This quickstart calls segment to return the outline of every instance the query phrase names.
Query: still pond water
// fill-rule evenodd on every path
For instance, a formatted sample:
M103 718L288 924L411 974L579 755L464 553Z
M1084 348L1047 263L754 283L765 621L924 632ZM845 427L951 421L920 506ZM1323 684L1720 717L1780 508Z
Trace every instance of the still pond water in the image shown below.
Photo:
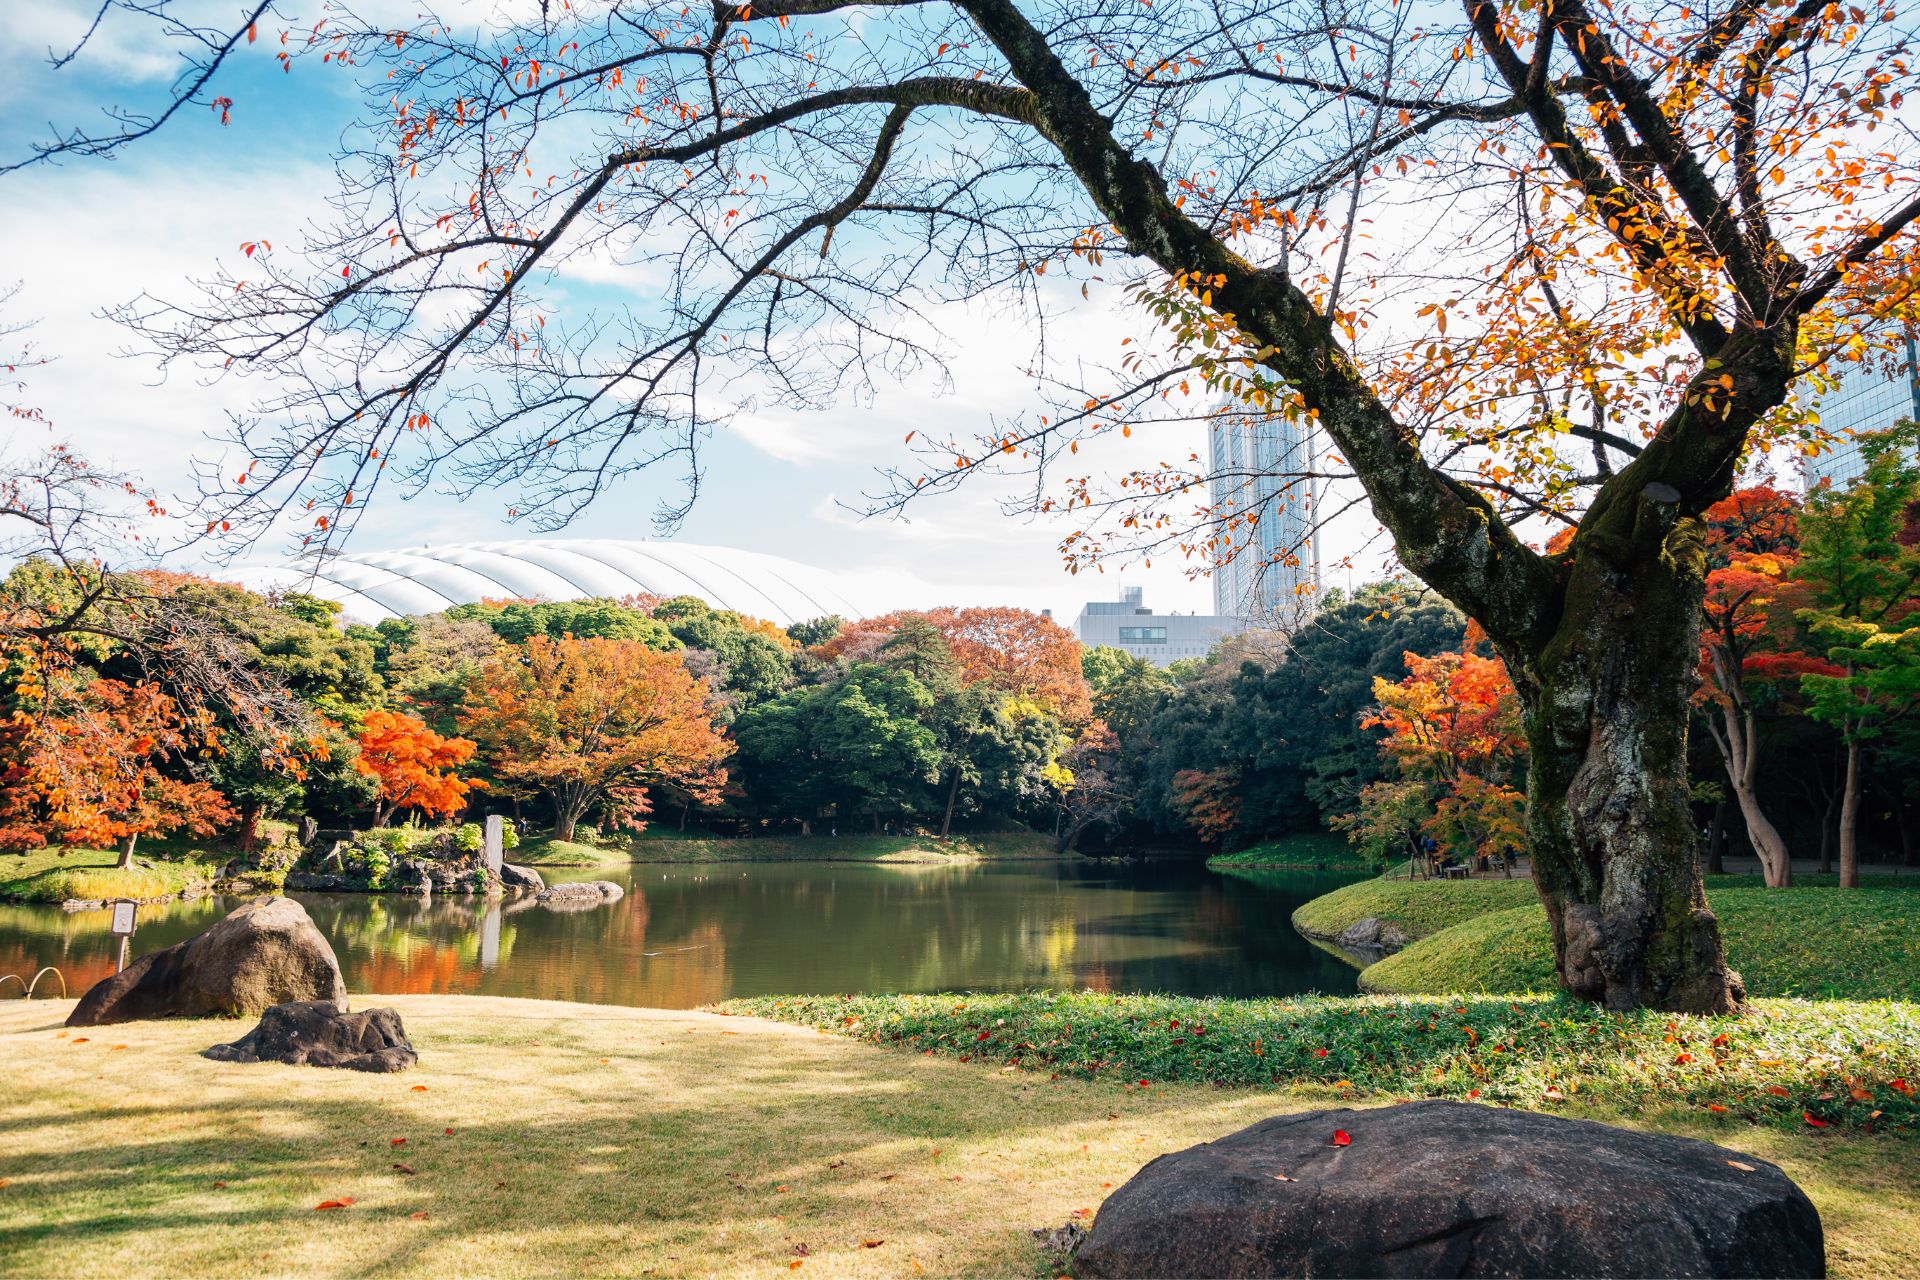
M1220 875L1195 864L1026 862L939 867L833 863L671 865L547 872L550 881L611 878L628 891L618 903L579 913L561 914L531 904L344 894L295 894L331 941L352 992L487 994L687 1009L734 996L781 993L906 992L1056 988L1235 996L1354 992L1357 971L1294 934L1288 920L1296 906L1353 878L1335 874L1283 873ZM0 906L0 971L29 977L42 965L58 966L75 994L112 971L115 948L105 910L68 914L57 907ZM202 930L240 900L211 898L142 908L132 955L156 950Z

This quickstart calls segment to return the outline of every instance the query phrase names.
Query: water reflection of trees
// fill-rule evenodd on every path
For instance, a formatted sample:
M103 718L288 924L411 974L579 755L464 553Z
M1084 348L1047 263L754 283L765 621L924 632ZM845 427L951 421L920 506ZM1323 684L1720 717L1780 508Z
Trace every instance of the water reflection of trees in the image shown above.
M500 994L686 1008L738 994L1060 987L1246 995L1353 989L1353 971L1296 936L1286 921L1294 907L1331 886L1322 880L1222 878L1193 867L1098 868L1077 864L896 869L853 864L639 867L612 873L629 888L621 902L575 914L554 913L527 901L297 894L334 946L353 992ZM0 973L56 963L78 987L111 973L114 953L104 914L0 907ZM151 909L137 938L136 954L189 937L234 904L210 900Z

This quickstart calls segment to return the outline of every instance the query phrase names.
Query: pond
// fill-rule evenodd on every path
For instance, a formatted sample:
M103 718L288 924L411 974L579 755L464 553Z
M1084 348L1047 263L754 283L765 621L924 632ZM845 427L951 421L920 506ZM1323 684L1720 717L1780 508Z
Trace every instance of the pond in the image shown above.
M1192 863L1100 864L1062 861L933 866L826 863L654 865L548 872L548 880L612 879L628 890L620 902L578 913L561 914L530 903L347 894L296 894L333 945L351 991L374 993L470 993L684 1009L746 994L1055 989L1235 996L1354 992L1357 971L1295 934L1288 921L1296 906L1354 878L1334 873L1219 874ZM0 972L30 976L42 965L58 966L75 994L112 971L115 949L105 910L68 913L56 907L0 905ZM205 928L239 900L211 898L142 908L132 955L160 949Z

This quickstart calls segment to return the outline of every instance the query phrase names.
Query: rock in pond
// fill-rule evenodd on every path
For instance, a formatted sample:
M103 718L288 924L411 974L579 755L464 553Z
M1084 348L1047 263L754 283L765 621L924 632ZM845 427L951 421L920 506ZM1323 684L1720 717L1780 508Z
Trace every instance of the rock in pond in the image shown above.
M1825 1275L1822 1225L1810 1200L1776 1165L1710 1143L1513 1110L1438 1100L1367 1110L1337 1109L1273 1117L1235 1133L1152 1161L1106 1201L1075 1261L1078 1276L1302 1277L1815 1277Z
M509 892L522 893L526 892L537 893L544 891L547 887L541 874L535 869L504 862L499 870L499 877L502 887Z
M1413 940L1397 922L1373 917L1366 917L1351 924L1334 939L1339 946L1356 950L1392 954L1406 947Z
M536 901L541 905L558 911L577 911L586 910L617 901L624 896L624 891L618 884L608 881L565 883L548 886L537 894Z
M89 1026L168 1017L247 1016L288 1001L324 1001L346 1010L348 996L334 952L300 904L286 897L269 897L241 906L194 938L137 958L126 969L99 982L84 995L66 1021L68 1026Z
M218 1061L241 1063L276 1062L372 1072L397 1072L417 1064L417 1053L405 1033L398 1011L386 1007L349 1014L327 1001L298 1001L275 1005L265 1010L258 1025L238 1041L209 1047L202 1056Z

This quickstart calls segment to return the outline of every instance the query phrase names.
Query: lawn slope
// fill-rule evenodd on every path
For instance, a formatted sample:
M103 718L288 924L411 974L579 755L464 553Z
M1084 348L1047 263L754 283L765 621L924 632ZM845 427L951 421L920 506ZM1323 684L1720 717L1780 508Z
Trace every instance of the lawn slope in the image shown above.
M1851 890L1820 886L1800 886L1780 891L1749 887L1709 887L1709 902L1719 917L1730 963L1741 974L1751 995L1920 1000L1920 889L1884 877L1874 886ZM1549 991L1555 986L1550 933L1543 908L1535 904L1486 913L1434 933L1365 969L1360 984L1369 991L1408 993Z

